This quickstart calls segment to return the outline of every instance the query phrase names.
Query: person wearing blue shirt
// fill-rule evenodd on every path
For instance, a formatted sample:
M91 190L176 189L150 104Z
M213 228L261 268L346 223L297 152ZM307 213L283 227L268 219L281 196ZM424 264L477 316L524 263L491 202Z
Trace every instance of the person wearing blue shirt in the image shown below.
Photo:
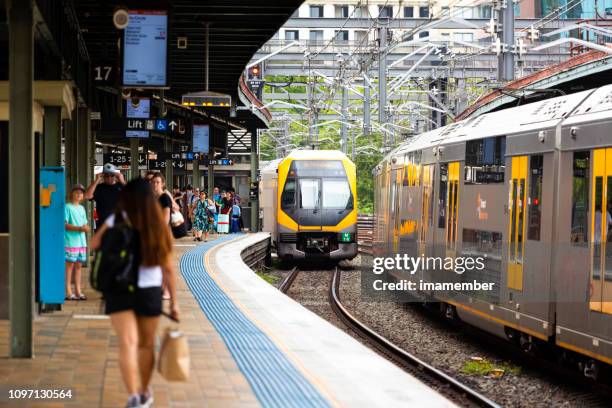
M88 222L85 208L81 204L84 198L85 188L82 184L77 184L72 188L69 199L71 201L65 205L65 273L66 277L65 284L65 292L66 300L87 300L81 289L81 265L87 261L87 245L86 234L89 230ZM73 294L72 289L73 273L74 277L75 294Z
M240 224L241 212L240 201L238 200L233 204L231 220L231 233L235 233L240 231Z

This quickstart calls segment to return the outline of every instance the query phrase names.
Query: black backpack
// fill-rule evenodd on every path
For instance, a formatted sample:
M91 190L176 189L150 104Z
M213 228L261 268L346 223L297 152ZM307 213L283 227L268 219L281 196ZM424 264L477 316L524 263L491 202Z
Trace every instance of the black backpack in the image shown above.
M138 274L139 260L139 239L137 231L129 226L126 222L116 222L114 226L107 229L102 238L100 247L95 255L93 265L90 276L90 284L94 289L103 293L118 292L134 292L136 287Z

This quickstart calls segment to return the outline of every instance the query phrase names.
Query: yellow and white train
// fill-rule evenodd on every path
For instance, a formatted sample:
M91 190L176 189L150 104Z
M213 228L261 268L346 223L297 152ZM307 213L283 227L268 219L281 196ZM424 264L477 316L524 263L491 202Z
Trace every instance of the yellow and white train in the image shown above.
M270 232L279 257L287 261L303 259L320 258L335 260L352 259L357 255L357 202L356 169L351 160L340 151L324 150L295 150L285 158L270 162L260 171L260 205L264 231Z

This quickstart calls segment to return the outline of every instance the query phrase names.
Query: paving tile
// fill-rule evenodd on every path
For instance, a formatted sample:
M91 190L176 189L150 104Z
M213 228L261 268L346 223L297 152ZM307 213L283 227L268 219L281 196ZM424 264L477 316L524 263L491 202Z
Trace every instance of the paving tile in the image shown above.
M88 301L69 302L60 310L49 314L37 315L34 319L34 359L8 359L9 339L9 321L0 320L0 383L43 388L72 388L76 397L71 401L49 401L7 406L56 407L104 407L115 408L125 403L126 395L119 371L117 352L117 339L112 331L109 320L92 320L73 317L77 315L101 315L103 310L100 295L88 287L88 271L85 267L83 282ZM182 313L181 330L186 333L189 339L192 363L191 379L186 383L168 383L155 372L153 379L156 407L254 407L259 405L248 383L239 370L222 340L201 310L182 277L178 277L178 295ZM175 260L177 264L183 252L190 247L175 247ZM162 317L160 332L168 325L168 321ZM187 238L179 241L191 241Z

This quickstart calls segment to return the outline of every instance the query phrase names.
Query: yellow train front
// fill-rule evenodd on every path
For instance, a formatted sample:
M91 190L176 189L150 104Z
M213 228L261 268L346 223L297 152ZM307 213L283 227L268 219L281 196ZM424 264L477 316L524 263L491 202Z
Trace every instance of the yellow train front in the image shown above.
M264 216L264 229L271 232L280 258L287 261L300 259L325 258L333 260L352 259L357 255L357 195L355 166L342 152L323 150L296 150L285 158L273 164L261 172L262 189L269 189L268 200L262 197ZM275 225L265 221L273 212L275 216ZM271 209L272 195L276 189L275 206Z

